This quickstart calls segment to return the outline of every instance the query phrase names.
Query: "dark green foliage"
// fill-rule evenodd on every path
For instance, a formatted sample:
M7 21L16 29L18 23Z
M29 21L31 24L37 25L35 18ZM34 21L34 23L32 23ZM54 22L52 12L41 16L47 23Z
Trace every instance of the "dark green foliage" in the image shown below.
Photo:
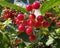
M27 36L25 32L22 33L17 36L21 38L26 42L29 42L28 38L28 34Z
M40 9L41 13L43 14L52 8L54 8L54 7L59 5L60 4L60 0L49 0L51 1L47 1L43 3L41 8Z

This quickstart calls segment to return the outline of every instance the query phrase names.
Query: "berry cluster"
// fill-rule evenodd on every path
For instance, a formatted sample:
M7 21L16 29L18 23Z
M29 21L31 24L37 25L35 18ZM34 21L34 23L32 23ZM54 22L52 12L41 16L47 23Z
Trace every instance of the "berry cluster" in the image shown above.
M35 13L28 15L27 19L24 18L27 17L23 14L18 14L17 18L16 19L16 23L18 26L18 33L20 33L24 32L29 36L29 40L33 42L34 40L35 42L36 37L34 33L34 29L43 28L41 27L46 28L47 28L51 25L50 24L44 17L45 16L40 15L37 17L33 14ZM31 6L30 4L26 6L26 10L28 11L32 11L32 9L38 9L40 7L40 3L38 2L34 2ZM46 12L46 16L49 17L53 14L47 13Z
M16 11L10 9L6 9L2 11L4 11L4 15L3 13L2 18L6 19L11 18L13 22L14 20L15 22L15 18L17 15Z
M45 20L43 16L39 16L36 18L37 17L33 14L30 14L25 21L24 16L23 14L18 14L16 21L16 23L18 26L19 33L25 32L28 36L29 34L29 40L34 41L35 39L35 35L33 34L34 30L35 29L45 27L43 28L47 28L51 25L50 24L47 20Z
M29 40L32 42L34 42L36 40L36 36L34 30L36 29L45 28L49 28L51 26L51 22L48 20L50 20L55 23L57 24L55 25L59 25L60 23L60 22L56 22L57 18L53 17L52 18L52 13L49 12L45 13L45 16L39 15L37 18L36 15L33 13L31 13L31 14L27 16L23 14L18 14L17 16L16 12L9 9L8 9L4 10L4 12L3 18L7 19L10 18L11 18L13 22L14 20L16 25L17 23L18 28L18 32L19 34L23 32L27 33L25 34L29 36ZM28 4L26 7L26 10L29 11L31 11L35 9L39 9L40 7L40 3L37 1L32 4Z
M32 4L27 5L26 8L27 11L32 11L34 9L39 9L40 5L41 4L37 1Z

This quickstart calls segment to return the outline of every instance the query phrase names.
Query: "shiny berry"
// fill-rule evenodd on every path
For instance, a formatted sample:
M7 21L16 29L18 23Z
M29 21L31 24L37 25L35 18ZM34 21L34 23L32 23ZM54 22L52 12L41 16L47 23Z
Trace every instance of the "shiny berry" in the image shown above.
M16 41L15 39L15 44L20 44L21 42L21 40L17 39Z
M36 38L34 35L30 35L32 36L29 36L29 40L32 42L34 42Z
M40 23L41 22L44 20L44 17L42 16L38 16L37 19Z
M32 11L32 5L30 4L29 3L26 7L27 12L28 11Z
M52 15L52 13L50 12L46 12L45 15L47 18L51 17Z
M18 29L21 33L22 32L25 30L25 26L24 25L20 25L19 27L18 25Z
M43 23L43 27L48 28L50 25L51 24L47 21L43 21L42 25Z
M26 20L25 23L28 27L29 24L29 20Z
M9 9L5 9L4 11L5 13L9 13Z
M51 21L56 23L57 22L57 18L56 17L52 17L54 18L51 18Z
M60 25L60 21L55 23L58 25Z
M34 30L30 27L29 26L26 30L26 34L28 35L32 35L33 31Z
M17 19L16 20L16 24L19 25L22 23L22 22Z
M29 26L34 26L35 22L30 20L28 23Z
M33 14L32 14L28 16L29 19L33 21L35 20L36 16Z
M1 17L7 19L9 18L9 14L5 14Z
M37 1L33 3L32 6L33 9L39 9L40 5L41 4Z
M42 23L38 21L36 22L35 23L35 27L37 28L41 28L42 27Z
M18 14L17 19L22 20L24 20L24 15L22 14Z

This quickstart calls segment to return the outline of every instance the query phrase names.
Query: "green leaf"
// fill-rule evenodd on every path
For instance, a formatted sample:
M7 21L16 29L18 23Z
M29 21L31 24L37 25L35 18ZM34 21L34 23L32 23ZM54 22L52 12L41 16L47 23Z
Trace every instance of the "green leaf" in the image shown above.
M45 2L44 2L41 7L40 10L42 14L43 14L52 8L54 8L56 6L60 5L60 0L50 0Z
M8 29L9 32L12 33L17 33L17 29L13 26L12 25L8 25L9 28Z
M17 10L22 12L25 13L30 13L26 11L26 9L16 5L6 2L8 1L2 0L3 1L0 0L0 5L4 7L9 7L11 9Z
M56 44L56 48L60 48L60 39L57 39L55 40Z
M3 35L0 31L0 41L2 41L3 37Z
M57 30L56 28L56 32L59 36L60 34L60 28L58 28Z
M60 11L58 6L57 6L54 8L52 9L55 10L57 12L59 12Z
M36 0L29 0L29 4L30 2L31 4Z
M9 18L8 17L8 21L7 19L3 24L8 25L13 21Z
M28 37L28 35L24 32L19 35L17 36L20 37L22 39L24 40L22 41L29 42Z
M25 43L21 43L18 48L24 48L26 46Z
M29 0L29 3L31 4L36 0ZM21 0L24 2L26 2L26 0ZM18 0L19 2L21 1L19 0Z
M3 40L7 43L9 43L9 41L8 37L4 34L3 35Z

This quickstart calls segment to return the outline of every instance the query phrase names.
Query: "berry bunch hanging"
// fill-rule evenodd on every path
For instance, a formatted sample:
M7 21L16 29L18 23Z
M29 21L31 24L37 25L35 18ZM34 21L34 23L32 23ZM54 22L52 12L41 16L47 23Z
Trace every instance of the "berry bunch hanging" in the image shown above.
M45 13L45 16L41 15L40 14L37 18L36 15L34 13L30 13L32 14L26 16L26 15L21 13L19 14L18 14L14 11L9 9L5 9L7 10L4 10L4 13L2 17L6 19L11 18L13 20L11 21L15 21L14 22L17 26L18 33L20 34L24 32L27 33L25 34L29 36L28 37L29 41L33 42L37 40L38 37L37 36L35 33L35 30L39 29L37 30L44 28L45 28L49 29L51 26L52 22L56 23L56 25L57 27L60 23L60 22L57 22L57 18L52 17L52 13L48 12ZM28 4L26 7L26 10L29 12L33 12L31 11L36 10L40 8L40 2L37 1L32 4ZM38 30L37 35L39 32ZM43 31L45 31L44 29ZM49 20L50 20L50 21L49 22Z
M15 10L7 9L7 8L3 10L3 13L2 18L6 19L11 18L11 20L15 22L15 17L17 16L17 12Z
M45 16L39 15L37 18L36 15L33 13L29 14L31 15L26 16L23 14L18 14L17 18L16 19L16 23L18 26L18 31L21 35L22 32L25 32L27 36L28 34L29 38L28 39L33 42L36 40L36 36L34 30L37 29L44 28L48 28L50 25L49 21L48 21L43 17ZM39 9L40 7L40 3L37 1L32 4L28 4L26 7L27 12L28 11L31 11L35 9ZM46 14L48 16L52 14ZM27 19L24 18L27 17Z

